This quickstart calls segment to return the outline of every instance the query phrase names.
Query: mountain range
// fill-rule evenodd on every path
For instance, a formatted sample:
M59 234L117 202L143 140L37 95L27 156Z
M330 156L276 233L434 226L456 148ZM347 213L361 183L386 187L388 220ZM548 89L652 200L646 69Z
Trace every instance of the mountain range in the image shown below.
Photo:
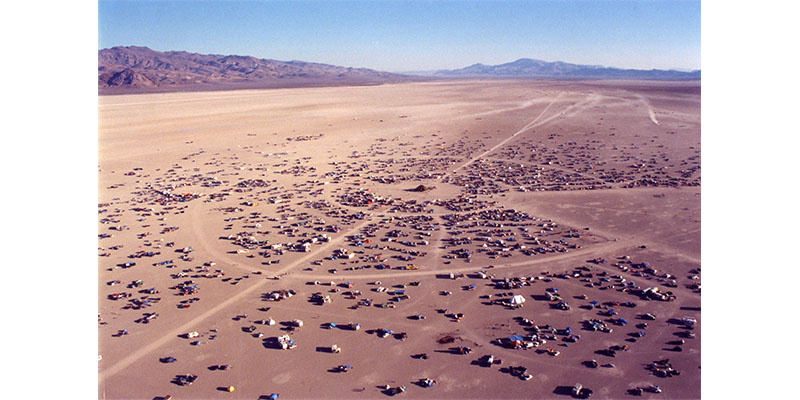
M402 74L384 72L363 68L354 68L299 61L281 61L257 58L250 56L201 54L182 51L162 52L139 46L120 46L98 51L98 90L100 94L112 94L194 90L350 85L370 85L383 83L416 81L440 78L539 78L566 79L646 79L669 80L700 80L700 71L648 70L622 69L602 66L573 64L559 61L553 62L524 58L508 63L497 65L475 64L461 69L417 72Z
M203 90L225 88L258 88L345 85L364 85L415 80L419 78L361 68L352 68L299 61L281 61L234 55L209 55L177 51L160 52L145 47L127 46L98 50L98 89L101 94L187 90Z
M443 77L524 77L547 78L578 78L601 79L652 79L675 80L695 80L700 79L702 73L698 70L691 71L663 70L654 69L648 70L623 69L593 65L584 65L567 63L559 61L551 62L526 58L522 58L509 63L494 65L474 64L461 69L436 71L433 75Z

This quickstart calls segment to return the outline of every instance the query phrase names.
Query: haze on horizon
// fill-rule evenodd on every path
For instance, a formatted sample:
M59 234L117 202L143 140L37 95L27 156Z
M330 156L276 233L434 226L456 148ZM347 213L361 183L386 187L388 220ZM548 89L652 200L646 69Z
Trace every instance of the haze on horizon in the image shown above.
M700 1L610 1L596 2L574 1L472 1L462 2L440 1L271 1L249 2L207 1L172 2L100 0L98 4L98 49L120 46L144 46L160 51L180 50L205 54L231 54L286 61L298 60L395 72L462 68L477 63L492 65L526 58L634 69L700 70Z

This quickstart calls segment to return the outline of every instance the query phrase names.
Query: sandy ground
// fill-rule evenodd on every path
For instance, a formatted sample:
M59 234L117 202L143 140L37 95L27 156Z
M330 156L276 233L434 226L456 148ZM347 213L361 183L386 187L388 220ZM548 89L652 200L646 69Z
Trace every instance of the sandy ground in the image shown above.
M99 98L99 285L99 398L257 398L277 392L281 398L391 398L384 385L407 388L397 396L413 398L570 398L576 382L592 390L595 398L636 398L632 390L658 384L662 393L642 392L642 398L700 398L700 83L481 81L450 81L391 85L108 96ZM502 347L495 340L537 333L546 342L527 350ZM272 349L270 340L287 333L297 342L295 350ZM661 377L651 364L666 358L679 375ZM669 301L650 299L640 291L654 286L673 295ZM522 294L525 306L513 309L493 301ZM289 289L296 295L280 301L266 301L269 293ZM498 288L504 278L526 278L520 287ZM525 381L509 373L516 366L525 366L532 379ZM192 385L177 385L175 377L186 373L198 376ZM359 331L331 328L329 324L361 323ZM503 363L486 367L478 359L490 354ZM614 329L609 333L591 330L591 319ZM570 310L562 310L546 294L558 294ZM311 301L314 292L330 298L330 304ZM697 319L693 330L681 324L683 316ZM408 335L378 337L378 328ZM288 322L300 318L305 325L291 331ZM338 355L323 351L335 343L343 349ZM426 377L437 382L430 388L418 383ZM472 348L470 354L457 354L458 345ZM354 256L332 258L339 248ZM181 295L181 287L194 287L195 293ZM348 364L352 370L337 373L336 366ZM196 331L201 336L189 339L181 335ZM425 192L410 191L419 185L429 186ZM612 358L603 350L620 348ZM256 323L273 318L275 326Z

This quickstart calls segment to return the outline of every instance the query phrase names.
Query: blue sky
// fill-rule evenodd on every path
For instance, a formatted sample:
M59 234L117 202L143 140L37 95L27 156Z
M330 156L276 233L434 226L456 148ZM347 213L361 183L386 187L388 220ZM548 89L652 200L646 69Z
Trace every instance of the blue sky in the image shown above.
M328 1L117 1L98 2L98 48L133 45L146 46L158 51L181 50L206 54L234 54L281 60L299 60L390 71L402 71L461 68L474 63L498 64L526 58L642 69L700 69L700 1Z

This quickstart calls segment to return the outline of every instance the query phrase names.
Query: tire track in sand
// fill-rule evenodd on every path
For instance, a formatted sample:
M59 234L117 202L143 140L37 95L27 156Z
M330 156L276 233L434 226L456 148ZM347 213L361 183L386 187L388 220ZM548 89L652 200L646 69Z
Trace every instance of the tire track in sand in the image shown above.
M550 102L540 114L536 118L526 125L510 136L486 151L468 160L456 168L443 175L439 180L443 180L448 176L455 173L462 168L470 164L503 146L521 134L533 128L547 123L561 116L565 115L569 112L573 112L597 101L599 96L595 94L588 95L587 98L580 102L567 107L566 109L543 120L539 121L550 108L554 104L564 95L560 93L554 100Z
M646 107L650 118L653 123L659 126L660 126L660 124L656 118L655 113L649 102L647 101L645 97L639 94L637 96L640 100Z

